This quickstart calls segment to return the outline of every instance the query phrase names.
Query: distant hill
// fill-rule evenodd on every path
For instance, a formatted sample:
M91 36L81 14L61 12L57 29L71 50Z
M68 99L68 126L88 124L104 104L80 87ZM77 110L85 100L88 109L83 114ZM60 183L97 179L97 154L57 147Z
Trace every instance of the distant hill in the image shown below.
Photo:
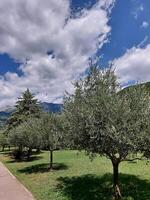
M40 103L41 109L42 107L45 112L52 112L54 113L61 112L63 105L61 104L49 103L45 102L42 102ZM9 107L7 108L2 111L0 111L0 126L5 123L5 122L7 119L11 114L14 110L14 107ZM150 94L150 82L147 82L140 85L143 85L147 92ZM126 90L127 92L128 88L134 87L138 87L138 85L134 85L127 87L120 91L120 92L124 92Z
M40 104L44 111L49 112L58 113L56 112L61 112L62 108L62 104L57 104L44 102L42 103L40 103Z
M41 108L46 112L52 112L54 113L61 112L62 106L62 104L58 104L52 103L43 102L41 103L40 104ZM11 107L7 108L2 111L0 111L0 126L4 124L7 119L14 111L15 110L14 107Z
M2 126L10 115L10 114L4 112L0 112L0 128Z
M11 109L7 110L7 109L3 111L0 111L0 126L1 126L5 123L7 119L11 114L14 110L12 107Z
M133 88L140 86L143 86L143 90L144 88L146 92L150 95L150 82L147 82L145 83L134 85L129 86L125 88L120 91L121 92L123 93L124 91L128 91L129 87L130 89ZM132 91L132 90L131 89L131 91Z

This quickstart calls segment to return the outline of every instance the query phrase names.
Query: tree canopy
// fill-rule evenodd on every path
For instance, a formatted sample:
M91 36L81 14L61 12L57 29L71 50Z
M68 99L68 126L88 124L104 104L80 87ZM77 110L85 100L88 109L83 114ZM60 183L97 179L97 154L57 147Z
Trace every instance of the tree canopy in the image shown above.
M61 116L56 114L50 113L51 114L46 113L42 113L39 118L30 118L26 121L15 127L9 131L8 137L10 144L11 144L16 147L22 152L26 147L27 151L27 156L29 159L33 148L34 149L45 149L50 151L51 160L50 161L50 168L52 168L53 160L53 151L57 149L58 148L62 147L63 142L62 131ZM19 156L23 156L20 153Z
M115 76L114 72L110 69L103 71L95 67L92 67L87 77L79 81L75 85L75 93L72 95L67 95L64 100L64 111L66 118L68 137L72 140L75 147L80 150L84 149L88 154L93 156L95 154L104 155L112 161L114 177L114 195L117 200L121 195L118 180L118 171L119 163L123 161L130 160L129 157L132 153L142 152L144 144L143 139L147 133L147 128L149 123L150 105L149 99L142 87L134 87L130 93L130 89L124 93L120 92L120 87Z
M18 98L18 102L17 100L15 107L15 110L10 117L7 122L8 128L9 129L10 129L17 126L28 119L28 118L35 117L39 117L41 110L40 106L39 105L38 101L30 91L28 88L22 95L22 96Z
M5 129L4 128L0 128L0 146L2 147L2 151L4 151L5 146L8 146L9 142L8 143L8 139L5 133Z
M52 113L50 114L43 114L42 118L40 120L41 127L39 131L42 136L42 140L43 142L44 148L48 149L50 153L50 169L52 169L53 165L53 151L55 151L57 149L62 147L63 145L63 140L62 129L63 131L62 124L62 119L61 115Z

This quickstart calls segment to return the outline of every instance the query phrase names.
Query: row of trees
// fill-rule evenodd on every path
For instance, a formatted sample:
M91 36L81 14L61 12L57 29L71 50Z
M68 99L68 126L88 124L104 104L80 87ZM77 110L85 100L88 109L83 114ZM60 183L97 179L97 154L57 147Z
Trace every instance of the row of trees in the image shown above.
M53 157L53 151L59 148L63 145L61 138L62 137L61 132L61 126L59 126L61 118L59 115L42 113L41 114L38 118L29 118L29 119L18 126L14 128L9 132L8 137L9 142L15 146L19 148L14 152L18 153L14 156L19 159L24 155L23 153L25 148L27 153L25 155L29 160L32 153L32 150L35 149L38 151L41 149L49 150L50 154L50 169L52 169Z
M32 150L35 149L40 152L40 149L44 149L49 150L50 154L50 169L52 168L53 160L53 151L63 146L62 139L62 126L61 119L62 119L60 114L46 113L43 112L39 104L37 98L36 100L33 94L27 89L18 100L16 103L15 110L7 121L6 126L1 130L0 137L0 144L4 150L5 146L13 146L17 148L13 152L13 156L17 159L25 158L29 159L32 154Z
M119 185L119 164L124 161L139 159L143 156L150 158L150 152L149 148L150 144L150 126L149 122L150 108L150 104L149 97L142 85L135 87L130 87L124 90L120 90L120 86L117 82L114 72L110 69L102 71L96 67L92 67L89 71L87 77L75 83L75 90L74 94L66 94L64 99L63 112L60 114L47 114L42 112L36 100L29 90L26 91L16 104L16 110L12 115L8 121L7 128L5 134L8 138L7 142L17 147L21 153L23 149L27 149L27 156L29 159L33 148L38 149L46 149L50 151L50 167L52 169L53 151L58 148L70 147L73 148L86 151L90 157L94 157L96 155L105 156L111 160L113 168L114 186L114 199L121 199L121 193ZM136 157L137 154L141 156Z

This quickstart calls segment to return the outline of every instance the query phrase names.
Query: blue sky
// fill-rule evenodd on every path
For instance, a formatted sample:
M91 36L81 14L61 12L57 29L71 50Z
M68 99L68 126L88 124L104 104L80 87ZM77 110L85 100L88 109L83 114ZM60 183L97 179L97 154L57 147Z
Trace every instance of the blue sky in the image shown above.
M146 27L147 28L142 27L142 23L145 22L150 23L150 14L149 10L150 6L150 1L146 0L129 0L123 1L119 0L115 2L117 3L113 9L110 22L109 23L112 28L110 39L110 43L106 44L103 48L101 52L105 55L102 61L107 64L108 61L121 56L122 55L126 52L126 50L138 45L146 38L145 45L149 43L150 41L150 26Z
M13 104L17 96L28 87L34 92L41 101L57 102L61 101L64 91L67 90L71 92L73 89L71 82L81 75L87 69L88 58L97 55L100 59L100 65L107 66L111 62L115 69L119 80L122 84L127 84L134 81L140 81L144 82L150 80L150 11L149 13L150 4L149 0L82 0L63 0L53 1L43 0L43 5L39 8L39 0L28 1L22 0L2 0L0 3L0 41L1 45L0 50L0 85L3 91L0 95L0 108ZM53 52L53 56L49 55L45 52ZM35 11L36 15L33 15Z

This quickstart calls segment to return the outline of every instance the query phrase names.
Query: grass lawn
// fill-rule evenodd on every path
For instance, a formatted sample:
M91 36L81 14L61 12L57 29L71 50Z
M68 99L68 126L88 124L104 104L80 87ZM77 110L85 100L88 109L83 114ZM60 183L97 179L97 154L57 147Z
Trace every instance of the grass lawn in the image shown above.
M15 162L6 154L0 155L0 159L15 176L32 192L36 200L112 200L112 169L111 162L105 158L98 157L91 162L88 157L81 153L77 154L77 151L56 151L54 154L55 170L51 171L52 172L47 171L47 165L49 156L48 152L43 152L36 157L32 161L26 162ZM150 200L150 164L146 165L146 161L137 161L139 162L122 163L120 166L120 172L121 190L125 200Z

